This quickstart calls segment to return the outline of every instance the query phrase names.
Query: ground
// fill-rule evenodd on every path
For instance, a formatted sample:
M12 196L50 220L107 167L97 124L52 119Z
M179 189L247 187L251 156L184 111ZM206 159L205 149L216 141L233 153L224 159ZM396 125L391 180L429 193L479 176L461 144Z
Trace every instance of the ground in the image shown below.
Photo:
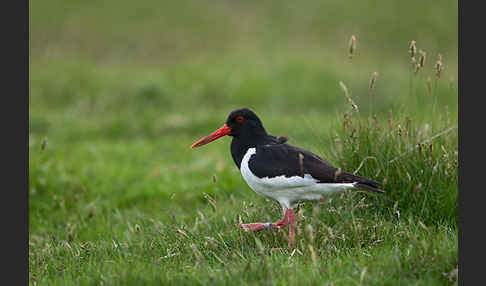
M440 7L418 1L399 3L355 4L307 2L298 6L291 1L273 2L182 2L172 5L149 1L134 7L131 2L98 1L94 3L53 1L31 2L31 45L29 113L29 272L31 285L140 285L145 284L198 285L217 284L322 285L447 285L457 283L457 160L457 2L442 3ZM236 227L241 222L278 221L282 214L279 205L255 194L245 183L231 158L228 137L191 151L188 147L196 140L222 126L230 110L247 106L257 112L270 134L289 137L289 143L311 150L338 167L385 183L385 196L364 192L346 193L327 202L304 203L298 207L297 249L287 250L287 230L246 233ZM415 74L409 51L410 40L417 40L417 48L426 52L425 65ZM356 49L350 58L348 42L353 33L357 39ZM436 74L436 63L440 52L443 66L439 79ZM373 72L379 72L373 88L369 87ZM354 110L340 82L358 108Z

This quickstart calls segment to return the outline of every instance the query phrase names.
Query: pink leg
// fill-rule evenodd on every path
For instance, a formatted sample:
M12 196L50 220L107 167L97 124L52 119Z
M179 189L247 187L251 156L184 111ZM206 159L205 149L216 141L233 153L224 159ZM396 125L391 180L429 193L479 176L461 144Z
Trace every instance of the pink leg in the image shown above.
M261 230L265 228L281 228L285 227L290 224L289 242L288 247L293 249L295 245L295 228L296 224L295 215L291 209L287 209L282 220L275 223L257 223L239 224L245 231L257 231Z
M296 221L294 212L291 209L288 218L288 219L290 226L289 235L289 239L288 248L292 249L293 248L295 247L295 233Z
M243 228L246 231L258 231L268 227L266 223L250 223L246 224L240 224L239 226Z

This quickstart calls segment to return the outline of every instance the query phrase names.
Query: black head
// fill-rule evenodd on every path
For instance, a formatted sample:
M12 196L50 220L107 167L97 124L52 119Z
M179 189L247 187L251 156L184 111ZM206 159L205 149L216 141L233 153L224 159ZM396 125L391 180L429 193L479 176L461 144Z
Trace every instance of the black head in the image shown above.
M226 124L231 130L229 136L238 137L244 134L253 135L266 135L266 132L260 120L256 114L248 108L243 108L232 111L227 118Z
M245 137L248 140L257 138L262 136L266 136L267 134L259 118L254 112L247 108L243 108L232 111L229 115L226 122L222 127L211 134L199 140L192 145L190 149L194 148L199 147L215 140L226 135L232 136L235 138Z

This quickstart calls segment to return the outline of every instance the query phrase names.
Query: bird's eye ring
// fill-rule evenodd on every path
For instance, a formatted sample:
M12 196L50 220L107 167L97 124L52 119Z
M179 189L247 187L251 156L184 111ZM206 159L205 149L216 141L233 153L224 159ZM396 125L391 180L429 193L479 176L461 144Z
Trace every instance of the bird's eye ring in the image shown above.
M236 118L236 122L240 123L244 121L244 117L240 115L241 116L237 116Z

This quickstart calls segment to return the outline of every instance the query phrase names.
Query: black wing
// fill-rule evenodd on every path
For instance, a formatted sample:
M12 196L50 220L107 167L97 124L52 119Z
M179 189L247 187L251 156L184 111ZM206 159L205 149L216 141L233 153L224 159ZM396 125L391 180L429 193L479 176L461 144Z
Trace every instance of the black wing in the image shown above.
M251 158L249 162L249 168L255 175L261 178L266 177L270 178L284 175L287 177L299 176L304 177L305 174L309 174L320 183L358 183L357 186L374 191L383 192L375 187L382 183L352 174L334 167L317 155L301 148L284 143L285 144L273 144L257 146L256 153Z

